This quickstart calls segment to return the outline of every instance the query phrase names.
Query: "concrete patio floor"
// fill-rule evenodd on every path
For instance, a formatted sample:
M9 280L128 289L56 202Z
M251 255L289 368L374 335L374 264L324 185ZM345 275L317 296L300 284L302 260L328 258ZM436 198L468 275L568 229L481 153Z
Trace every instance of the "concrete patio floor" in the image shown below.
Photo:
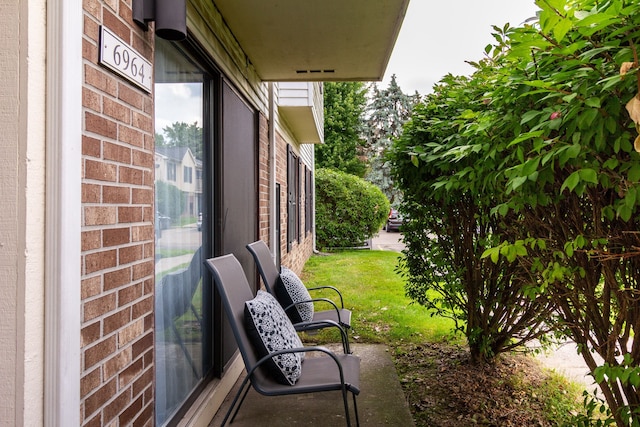
M353 354L361 357L361 392L357 397L360 425L369 427L384 426L410 427L414 424L409 408L405 400L397 374L386 345L368 344L352 344ZM292 426L346 426L342 397L340 392L329 392L287 396L267 397L259 394L251 388L232 426L262 426L277 427ZM243 377L242 375L209 426L216 427L220 426ZM353 426L356 422L353 413L353 401L350 393L348 394ZM329 346L332 350L337 351L338 347Z

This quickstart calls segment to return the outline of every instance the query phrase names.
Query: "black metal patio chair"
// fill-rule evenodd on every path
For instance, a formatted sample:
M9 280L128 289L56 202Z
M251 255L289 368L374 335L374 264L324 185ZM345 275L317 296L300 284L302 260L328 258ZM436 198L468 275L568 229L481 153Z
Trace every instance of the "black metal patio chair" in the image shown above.
M177 320L189 311L194 315L198 330L202 328L202 319L193 304L193 299L201 280L203 259L202 258L202 250L200 246L194 254L187 268L166 274L156 285L155 293L157 298L156 333L158 334L167 329L171 330L193 371L195 377L199 377L199 369L184 341L183 335L176 325Z
M360 426L355 395L359 395L360 358L350 354L336 354L323 347L289 347L278 350L272 349L263 357L258 352L259 346L246 325L250 304L260 296L254 297L243 270L236 257L231 254L207 260L207 264L212 272L215 284L219 293L246 368L247 374L240 386L222 422L223 427L231 415L231 423L237 414L251 386L259 393L268 396L288 395L332 391L341 391L347 426L351 426L351 418L347 394L352 393L356 424ZM293 385L280 383L269 370L269 364L273 364L278 356L300 354L308 352L320 352L325 354L315 357L305 357L299 368L299 376ZM293 326L276 301L272 304L282 313L281 317L266 320L267 324L280 324L292 331L293 335L297 337ZM273 300L269 294L262 293L267 296ZM269 316L268 312L263 314Z
M313 327L292 317L291 313L294 307L304 304L322 301L331 305L334 309L324 310L313 310L313 315L311 320L314 322L327 320L338 323L345 328L351 328L351 311L344 308L344 304L342 295L338 289L332 286L323 286L307 288L308 291L327 289L336 293L339 299L339 305L330 299L326 298L315 298L293 302L288 301L283 303L282 299L276 289L279 280L281 280L281 274L273 261L269 248L264 241L259 240L246 246L249 251L252 255L257 266L262 279L268 292L274 295L282 303L285 310L292 320L296 329L300 331L304 330L317 329L322 327Z

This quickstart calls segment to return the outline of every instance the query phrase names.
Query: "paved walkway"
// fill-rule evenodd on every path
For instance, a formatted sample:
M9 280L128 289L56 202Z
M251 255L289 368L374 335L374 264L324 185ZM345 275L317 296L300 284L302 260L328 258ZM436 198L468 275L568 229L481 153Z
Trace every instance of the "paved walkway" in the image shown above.
M378 234L373 237L372 241L371 248L375 250L388 250L395 251L399 252L405 248L404 244L402 242L402 234L399 232L388 232L384 230L380 230Z
M183 266L186 268L190 262L193 256L193 252L188 254L182 255L169 258L163 258L159 259L156 263L156 274L169 270L179 266Z
M357 397L357 401L360 425L371 427L393 426L402 427L412 427L414 423L387 347L381 344L351 344L353 354L361 358L361 392ZM239 427L255 427L260 426L279 427L302 426L341 426L346 425L341 392L328 392L299 395L269 397L263 396L251 389L232 425ZM220 426L243 377L238 381L209 426L214 427ZM353 400L349 392L349 403L352 416L352 425L356 425L353 414ZM327 346L333 351L339 351L339 346Z
M537 358L546 368L551 369L563 375L570 380L576 383L584 386L585 390L592 392L597 386L594 381L593 377L589 374L589 370L582 357L577 352L577 345L572 341L569 341L554 347L545 353L537 356Z

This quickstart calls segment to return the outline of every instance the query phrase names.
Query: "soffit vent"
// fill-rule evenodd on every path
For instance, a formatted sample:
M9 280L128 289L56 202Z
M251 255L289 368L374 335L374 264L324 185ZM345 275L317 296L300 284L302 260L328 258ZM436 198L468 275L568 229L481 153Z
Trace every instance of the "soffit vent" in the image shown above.
M313 70L296 70L297 75L298 74L331 74L335 73L335 69L325 69L321 70L315 69L311 69Z

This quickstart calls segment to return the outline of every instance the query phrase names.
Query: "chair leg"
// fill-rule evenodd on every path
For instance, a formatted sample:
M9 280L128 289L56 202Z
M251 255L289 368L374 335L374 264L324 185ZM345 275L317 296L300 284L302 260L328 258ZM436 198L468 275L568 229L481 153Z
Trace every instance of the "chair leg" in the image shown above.
M202 325L202 319L201 317L197 312L195 307L191 302L190 307L191 305L191 309L199 324Z
M347 427L351 427L350 413L348 405L347 391L345 386L343 384L342 393L343 401L344 405L346 422L347 423Z
M230 421L231 424L234 420L247 395L251 388L251 386L252 385L248 384L244 393L240 401L237 406L235 411Z
M195 377L198 378L199 376L196 366L179 332L174 322L171 322L171 327L175 335L179 345L183 351L186 358L191 367Z
M356 419L356 426L359 427L359 418L357 406L356 397L355 393L352 393L353 398L354 408Z
M245 377L238 390L221 424L221 427L224 427L238 401L238 399L245 388L244 394L237 407L233 413L230 423L232 423L240 408L250 388L250 384L248 384L248 377Z

